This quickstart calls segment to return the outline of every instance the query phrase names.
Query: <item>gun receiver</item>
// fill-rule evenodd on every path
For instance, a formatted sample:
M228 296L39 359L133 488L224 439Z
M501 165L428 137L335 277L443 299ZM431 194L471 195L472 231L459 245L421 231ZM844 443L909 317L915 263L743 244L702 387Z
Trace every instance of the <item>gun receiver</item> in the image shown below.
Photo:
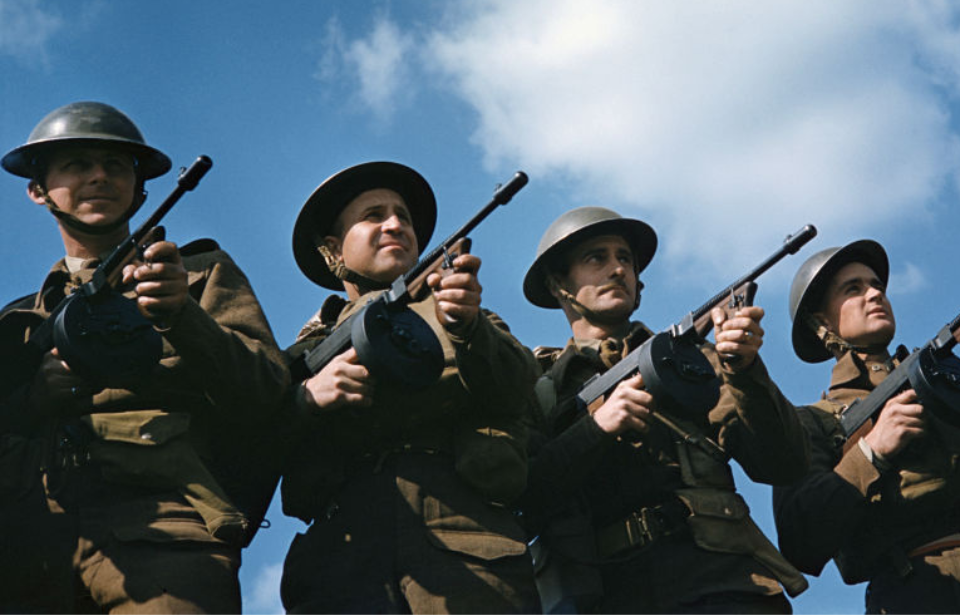
M618 384L638 372L642 374L645 387L661 405L683 415L698 416L709 411L718 402L720 383L712 366L698 347L713 325L710 315L711 310L726 303L731 311L751 304L756 291L755 280L787 255L796 253L801 247L816 235L816 228L809 224L793 235L787 237L782 247L753 270L726 287L699 308L689 313L678 323L648 339L606 372L594 376L584 384L577 396L580 402L591 412L597 409Z
M162 342L152 323L140 314L135 302L116 292L114 288L121 276L123 268L152 243L163 238L164 232L159 223L186 191L193 190L212 165L211 158L200 155L188 169L181 170L176 187L147 220L119 244L97 268L89 281L59 303L48 318L34 330L26 343L25 377L32 377L45 353L56 347L72 371L96 384L104 386L120 386L152 369L160 359Z
M865 398L855 400L841 414L840 423L847 437L844 450L852 446L872 428L873 422L890 399L908 388L914 388L922 405L942 419L956 426L960 425L960 359L952 351L960 340L960 314L954 319L941 328L935 336L925 344L908 355L906 349L902 345L897 353L902 356L899 365L872 391Z
M361 363L377 376L412 389L422 388L436 381L443 370L444 358L439 342L427 323L406 306L424 298L429 291L425 281L431 272L452 271L452 261L460 254L469 251L470 243L467 235L498 207L507 204L528 182L528 176L520 170L508 183L498 188L489 202L465 224L442 242L405 274L397 278L385 292L347 319L316 347L302 355L290 366L294 380L303 380L317 373L337 356L352 347L356 348Z

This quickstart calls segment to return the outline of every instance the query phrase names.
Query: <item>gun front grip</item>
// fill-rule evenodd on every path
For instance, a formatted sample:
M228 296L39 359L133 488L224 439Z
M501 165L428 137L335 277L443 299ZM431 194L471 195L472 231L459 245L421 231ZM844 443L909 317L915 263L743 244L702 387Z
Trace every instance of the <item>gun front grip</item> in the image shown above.
M454 242L450 247L443 251L442 255L433 262L416 278L407 284L407 289L414 302L422 300L429 294L430 289L425 282L431 273L438 273L443 279L457 272L452 262L460 255L469 253L473 243L470 238L464 237Z

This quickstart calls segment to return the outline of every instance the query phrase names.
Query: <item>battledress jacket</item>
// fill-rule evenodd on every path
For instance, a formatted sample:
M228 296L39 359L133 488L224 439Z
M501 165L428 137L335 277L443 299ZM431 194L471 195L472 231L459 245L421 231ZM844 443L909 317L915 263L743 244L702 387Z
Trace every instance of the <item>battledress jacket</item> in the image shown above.
M127 389L105 389L92 396L90 411L77 419L63 416L59 422L39 419L27 401L29 383L16 387L0 403L0 491L5 505L15 505L17 492L31 488L23 482L39 470L63 463L52 440L65 422L79 423L84 457L95 463L104 482L162 491L176 490L199 512L211 534L236 546L249 542L269 504L279 476L279 464L270 453L270 430L290 378L266 319L245 275L213 240L201 240L181 247L181 256L188 275L189 297L177 320L162 330L163 347L161 363L149 377ZM0 319L0 336L5 360L15 360L17 349L65 295L90 278L95 262L71 275L62 260L54 265L38 293L7 308ZM131 526L149 526L156 521L147 510L143 519L122 520ZM37 459L24 460L25 451L36 451L37 442L43 443ZM136 297L131 287L124 294Z
M432 538L450 548L490 558L526 552L524 536L505 506L522 492L526 483L526 415L532 411L532 388L539 372L533 354L511 335L508 328L496 314L483 309L471 329L458 335L447 331L438 321L432 296L410 306L431 326L443 348L445 367L438 382L421 391L410 391L385 382L378 382L373 405L362 409L315 413L301 408L296 426L301 440L288 457L281 486L284 513L309 522L321 516L354 469L390 455L423 452L449 459L449 469L475 493L475 500L464 509L428 512L424 522L431 528ZM293 360L322 341L332 330L378 294L369 293L348 304L337 296L329 297L314 320L287 352ZM421 486L426 495L431 487Z
M687 527L638 550L654 560L641 576L620 580L633 592L659 595L652 609L674 608L709 594L740 592L764 595L779 595L781 582L793 596L807 587L804 578L784 560L751 520L746 502L736 492L730 467L655 422L649 432L637 439L617 438L605 433L577 402L575 395L589 376L603 372L653 334L641 323L635 323L619 349L603 363L599 340L570 340L564 349L537 350L545 375L536 386L543 414L542 428L548 436L532 461L529 492L524 499L539 523L549 524L550 516L569 509L569 502L579 500L586 509L597 537L599 562L629 562L639 551L626 549L618 553L605 553L600 540L612 528L624 527L624 519L645 509L656 510L679 499ZM692 437L710 437L737 460L751 479L768 484L785 483L802 476L808 464L805 438L793 408L770 379L759 357L749 369L737 374L722 367L710 344L702 349L722 379L720 402L705 416L691 416L667 411ZM551 408L540 388L551 382L555 400ZM610 593L613 580L605 573L603 592Z
M817 575L833 557L846 583L853 584L873 579L879 573L906 574L910 565L907 556L916 548L960 531L960 470L960 432L927 413L929 427L925 436L913 442L896 456L890 469L881 472L857 445L845 447L846 439L839 423L839 413L857 398L863 398L887 376L895 362L865 361L848 352L839 359L833 370L829 391L818 404L798 408L801 421L809 433L811 445L811 468L803 479L789 486L779 486L774 489L774 509L781 549L785 556L804 572ZM952 577L960 578L954 563Z

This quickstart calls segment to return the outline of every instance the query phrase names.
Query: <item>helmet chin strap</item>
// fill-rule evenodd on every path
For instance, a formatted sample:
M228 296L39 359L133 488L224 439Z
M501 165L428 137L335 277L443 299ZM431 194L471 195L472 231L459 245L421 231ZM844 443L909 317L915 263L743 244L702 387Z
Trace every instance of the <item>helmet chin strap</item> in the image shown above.
M887 350L887 345L874 345L860 346L852 344L831 330L823 320L803 309L802 314L805 324L811 329L824 345L826 349L838 359L848 352L852 351L860 354L871 355L884 354Z
M147 195L147 191L141 191L141 196L137 198L120 218L110 223L99 225L86 224L74 216L61 210L48 194L43 185L37 182L35 188L42 196L46 207L59 221L72 229L86 234L98 236L109 234L122 227L132 218L145 202Z
M326 245L321 244L317 246L317 250L323 258L329 270L339 279L344 282L348 282L362 288L370 290L383 290L389 288L392 282L383 282L374 280L346 267L342 260L336 257Z

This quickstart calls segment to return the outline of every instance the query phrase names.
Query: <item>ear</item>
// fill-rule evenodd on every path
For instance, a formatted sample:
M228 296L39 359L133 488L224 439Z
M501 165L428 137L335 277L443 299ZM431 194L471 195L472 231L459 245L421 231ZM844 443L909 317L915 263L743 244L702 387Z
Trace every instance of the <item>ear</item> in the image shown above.
M46 192L40 184L35 180L30 180L27 189L27 194L30 199L37 204L46 205Z
M554 274L547 274L545 278L545 285L550 294L559 302L562 303L563 297L561 292L562 282L558 276Z
M340 259L342 255L342 239L336 236L328 235L323 238L323 243L335 258Z
M826 316L824 312L819 311L817 312L808 312L809 322L810 322L818 327L825 327L829 332L837 333L837 330Z

